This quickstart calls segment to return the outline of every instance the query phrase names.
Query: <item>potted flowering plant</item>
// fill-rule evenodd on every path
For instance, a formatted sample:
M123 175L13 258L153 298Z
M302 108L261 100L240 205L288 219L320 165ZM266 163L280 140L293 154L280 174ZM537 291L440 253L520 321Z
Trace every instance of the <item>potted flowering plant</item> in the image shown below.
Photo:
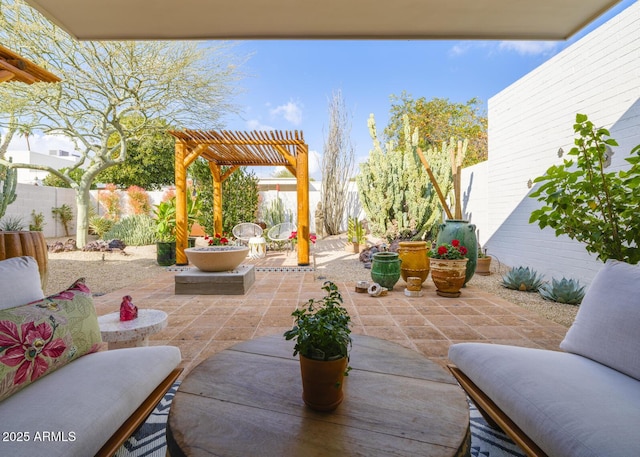
M288 239L291 243L293 248L295 248L298 239L298 235L297 231L292 231ZM315 243L318 237L314 234L310 233L309 235L309 239L313 245Z
M228 245L229 243L229 239L227 238L222 234L214 234L214 236L213 237L205 236L204 238L206 242L207 242L209 246L213 246Z
M460 290L463 286L466 278L466 266L468 259L466 256L468 252L467 248L460 244L460 240L454 239L449 243L444 243L435 247L429 252L430 262L431 276L436 288L436 293L441 296L446 297L457 297L461 294Z

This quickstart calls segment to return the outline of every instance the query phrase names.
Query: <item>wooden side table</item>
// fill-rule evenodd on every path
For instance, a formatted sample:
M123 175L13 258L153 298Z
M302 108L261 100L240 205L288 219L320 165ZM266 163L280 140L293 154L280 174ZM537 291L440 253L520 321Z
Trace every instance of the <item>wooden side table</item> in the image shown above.
M174 457L218 456L222 457L267 456L312 456L365 455L369 457L411 457L418 456L441 457L468 456L470 452L469 413L465 393L443 368L414 351L382 339L355 335L350 363L353 369L345 380L345 399L333 413L320 413L306 407L302 399L299 361L292 357L293 343L277 335L244 342L218 353L201 363L186 376L172 401L167 428L167 455Z
M144 346L148 346L148 337L160 331L166 327L168 322L168 316L164 311L149 309L138 309L138 318L130 321L120 321L119 316L119 312L112 313L98 317L99 325L103 341L108 343L108 349L113 349Z

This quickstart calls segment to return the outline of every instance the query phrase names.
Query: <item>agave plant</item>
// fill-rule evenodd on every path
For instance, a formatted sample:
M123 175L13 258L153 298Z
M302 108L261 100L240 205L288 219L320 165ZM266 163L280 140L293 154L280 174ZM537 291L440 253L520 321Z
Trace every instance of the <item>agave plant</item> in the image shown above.
M528 267L514 267L502 277L502 285L506 288L523 291L537 291L544 282L542 276L539 276L538 273Z
M579 281L571 279L567 279L563 277L560 281L553 278L551 283L544 283L538 290L540 294L544 299L562 303L576 305L580 304L585 294L585 286L580 285Z

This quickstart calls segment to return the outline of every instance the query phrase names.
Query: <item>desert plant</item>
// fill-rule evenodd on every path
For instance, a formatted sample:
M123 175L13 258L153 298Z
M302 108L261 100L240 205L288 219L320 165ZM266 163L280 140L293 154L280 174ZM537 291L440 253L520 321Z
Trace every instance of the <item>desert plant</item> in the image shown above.
M41 212L36 213L33 209L31 213L32 220L32 224L29 225L29 230L32 231L42 231L45 224L44 219L44 214Z
M327 294L321 299L311 299L304 305L293 312L294 324L292 328L284 333L286 340L295 340L294 356L299 353L306 357L321 360L328 360L341 357L346 357L351 343L350 317L346 309L342 306L343 300L337 286L332 281L326 281L322 288Z
M71 206L64 204L59 207L52 208L52 213L54 220L58 221L62 224L65 231L65 236L69 236L69 225L73 218L73 212Z
M284 205L281 198L277 197L277 198L270 201L268 206L262 209L262 218L269 227L286 222L291 222L293 218L292 210L287 210Z
M365 230L361 221L356 218L348 218L347 231L347 238L349 242L356 242L359 244L364 244L366 241L366 235Z
M640 203L640 144L632 149L629 157L625 159L631 166L627 171L604 172L609 154L609 146L618 146L617 142L611 138L608 130L595 127L584 114L577 114L574 130L579 136L574 141L575 146L568 153L574 159L565 159L563 164L550 167L543 176L536 178L534 182L542 184L530 196L545 204L541 208L531 212L529 223L537 222L540 228L551 227L557 236L564 234L584 244L587 251L596 254L599 260L615 259L634 264L640 262L640 217L637 209Z
M567 279L563 277L560 281L553 278L551 283L545 283L541 285L538 291L544 299L561 303L576 305L580 304L585 294L585 286L580 285L579 281L571 279Z
M97 215L92 215L89 220L89 224L90 232L104 239L103 235L110 230L111 230L114 225L114 221Z
M15 201L16 197L17 175L17 169L8 167L0 163L0 219L4 216L7 206Z
M98 191L98 199L104 208L106 213L106 217L112 220L116 221L120 218L121 210L120 199L120 195L118 190L115 184L106 184L105 189Z
M369 127L373 145L368 161L361 165L360 174L356 177L360 201L369 221L372 234L385 237L390 241L408 233L424 233L440 222L441 216L441 204L428 175L417 153L418 141L418 131L410 128L408 117L404 117L404 144L390 142L384 148L378 139L374 119L372 115L369 120ZM453 187L452 175L449 151L456 144L452 141L450 145L444 144L442 152L431 148L424 153L439 187L445 196L449 194Z
M0 231L20 231L24 230L24 224L22 218L18 216L8 216L0 221Z
M139 214L126 217L115 223L112 229L105 233L102 238L107 240L116 239L122 240L126 245L133 246L141 246L154 244L157 238L156 233L156 221L150 216L143 214Z
M514 267L502 277L502 286L510 289L524 291L537 291L544 282L541 275L540 277L535 270L528 268L530 267Z
M132 214L136 215L141 214L148 215L151 211L151 204L149 196L146 190L138 186L133 185L128 187L126 191L128 196L129 202L129 206L131 210Z

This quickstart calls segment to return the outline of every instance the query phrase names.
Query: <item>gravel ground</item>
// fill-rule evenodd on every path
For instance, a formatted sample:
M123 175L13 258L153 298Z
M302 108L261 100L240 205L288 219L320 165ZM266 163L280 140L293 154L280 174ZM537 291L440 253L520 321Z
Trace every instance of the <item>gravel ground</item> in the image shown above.
M49 276L45 294L50 295L66 288L79 277L85 277L88 285L95 295L100 295L152 277L166 269L157 265L155 244L150 246L129 246L122 252L90 252L76 251L56 253L49 253ZM579 307L542 300L540 294L510 290L501 286L501 276L509 269L505 265L492 265L492 273L489 277L476 275L470 280L469 285L493 294L520 306L532 310L549 319L567 327L571 325ZM358 256L344 250L344 236L335 236L319 240L313 249L318 277L330 280L344 282L370 279L370 270L365 269L359 261ZM64 241L68 239L47 239L48 245L57 240Z

